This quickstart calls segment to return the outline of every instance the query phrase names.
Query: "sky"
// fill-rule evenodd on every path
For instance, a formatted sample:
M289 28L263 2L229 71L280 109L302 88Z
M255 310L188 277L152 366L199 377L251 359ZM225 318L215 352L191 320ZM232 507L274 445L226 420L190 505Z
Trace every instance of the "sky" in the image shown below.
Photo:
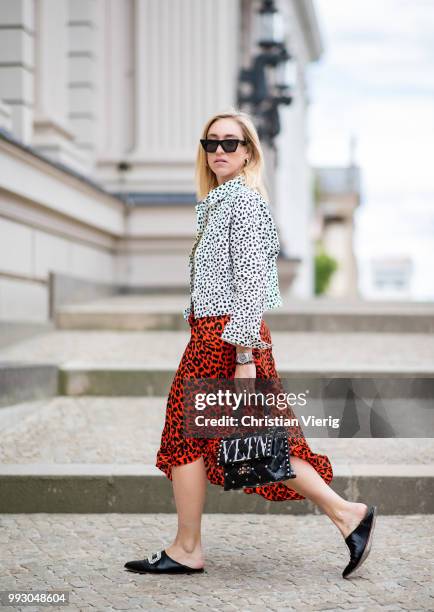
M354 159L361 172L361 203L355 214L355 250L361 279L366 278L371 256L409 256L413 261L414 270L411 298L419 301L434 300L434 0L314 0L325 51L320 60L310 65L307 76L309 91L309 161L313 166L348 165L350 158L350 140L355 139Z

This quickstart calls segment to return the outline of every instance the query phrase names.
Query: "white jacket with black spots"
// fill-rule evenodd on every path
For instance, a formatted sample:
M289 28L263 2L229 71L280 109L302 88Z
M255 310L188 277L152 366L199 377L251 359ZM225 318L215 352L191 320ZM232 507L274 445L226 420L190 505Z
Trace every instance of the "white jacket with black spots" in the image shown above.
M196 318L225 314L231 315L221 335L222 339L231 344L267 350L273 346L260 338L260 329L263 312L281 306L282 300L279 289L276 260L280 247L277 231L268 204L261 194L247 186L243 174L236 177L223 183L210 191L205 199L196 204L197 224L196 241L189 256L191 305L183 310L184 319L188 319L192 307Z

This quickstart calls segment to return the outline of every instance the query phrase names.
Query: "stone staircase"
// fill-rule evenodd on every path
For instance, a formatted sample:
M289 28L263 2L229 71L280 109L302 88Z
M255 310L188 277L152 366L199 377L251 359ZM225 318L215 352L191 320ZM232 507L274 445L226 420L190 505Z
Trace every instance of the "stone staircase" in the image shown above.
M57 314L57 329L0 349L0 362L14 371L13 383L9 377L0 378L2 394L9 404L0 409L1 444L0 457L0 512L72 512L89 513L112 512L175 512L170 482L154 465L164 419L165 403L172 378L189 338L189 326L181 317L186 301L182 296L115 297L61 310ZM337 303L311 301L264 314L272 333L276 363L280 378L343 377L434 379L434 344L432 340L434 304ZM431 430L427 430L427 437L393 439L356 437L349 439L325 438L308 439L314 451L329 455L334 469L333 488L349 499L376 502L385 514L434 513L434 444ZM222 488L209 485L205 511L229 513L319 513L309 501L273 503L241 491L224 492ZM53 367L58 377L57 396L52 388ZM50 384L43 385L44 371L50 376ZM37 376L29 377L29 368L36 368Z
M293 300L284 307L268 312L265 316L273 331L294 332L359 332L408 333L434 333L434 304L430 303L398 302L369 302L357 300L344 302L328 299L315 299L313 300ZM96 329L113 330L185 330L185 322L182 316L182 310L188 303L188 297L179 295L119 296L99 300L86 304L59 307L55 317L57 329L92 330Z

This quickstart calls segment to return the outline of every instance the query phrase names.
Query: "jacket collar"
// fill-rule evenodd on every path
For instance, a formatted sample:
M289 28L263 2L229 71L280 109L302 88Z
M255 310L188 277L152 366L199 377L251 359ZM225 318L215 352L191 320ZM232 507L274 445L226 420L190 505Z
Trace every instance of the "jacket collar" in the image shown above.
M211 204L221 200L230 195L239 189L239 187L246 184L244 175L239 174L232 179L228 180L209 191L208 195L198 204Z
M207 196L195 205L197 220L197 230L199 233L203 231L205 227L207 215L207 212L210 206L234 194L241 186L246 185L244 175L239 174L235 177L210 190Z

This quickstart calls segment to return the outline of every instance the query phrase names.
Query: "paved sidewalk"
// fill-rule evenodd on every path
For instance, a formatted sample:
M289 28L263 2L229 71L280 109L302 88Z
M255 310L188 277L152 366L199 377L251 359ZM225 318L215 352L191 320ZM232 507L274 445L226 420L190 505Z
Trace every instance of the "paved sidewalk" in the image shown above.
M203 575L157 576L132 574L123 569L124 561L142 558L169 545L176 531L176 515L124 515L34 514L30 515L0 515L0 542L2 550L0 589L64 589L70 591L70 605L62 608L39 608L76 611L87 610L127 610L166 611L191 610L294 611L301 612L326 610L395 611L402 610L425 611L434 609L434 593L432 559L434 548L434 517L430 515L378 516L370 556L352 579L345 580L340 576L350 554L340 534L326 516L291 516L223 515L207 514L203 516L203 542L206 558L206 571ZM29 606L21 609L30 612L38 608ZM18 608L3 607L4 612Z
M127 397L57 397L50 400L24 403L0 411L0 428L2 432L2 441L0 449L0 463L76 463L153 464L163 428L166 403L166 397L131 398ZM371 463L396 464L434 464L434 440L426 438L390 439L375 438L371 439L357 438L345 439L309 438L312 448L317 452L327 454L333 464L366 464Z

